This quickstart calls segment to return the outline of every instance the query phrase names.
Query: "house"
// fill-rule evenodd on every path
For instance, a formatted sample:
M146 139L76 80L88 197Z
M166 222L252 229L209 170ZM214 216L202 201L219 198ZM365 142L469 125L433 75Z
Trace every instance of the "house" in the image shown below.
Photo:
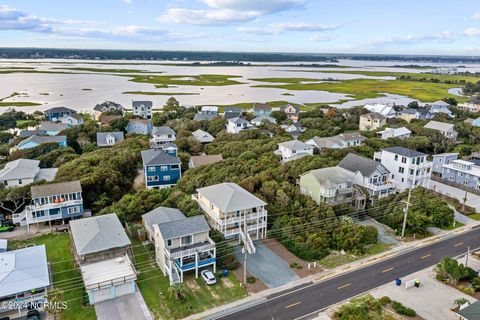
M211 227L221 232L225 238L230 239L235 238L242 239L246 226L249 238L253 235L255 239L261 239L266 237L267 227L267 210L265 209L266 203L241 187L234 183L221 183L214 185L197 189L197 194L192 195L192 199L196 201L204 212ZM250 238L245 240L250 242Z
M21 150L33 148L38 146L42 144L51 143L56 143L61 147L66 147L67 145L67 140L66 136L43 136L33 135L28 138L24 140L21 141L18 145L13 148L13 151L17 150Z
M476 320L480 319L480 301L476 301L473 303L467 303L461 306L460 307L458 311L453 311L460 317L457 319L462 320Z
M146 188L160 188L169 187L176 184L176 183L181 177L181 160L176 155L168 153L161 149L149 149L141 152L143 165Z
M24 138L30 137L34 135L38 135L42 136L43 135L47 135L46 131L42 130L23 130L19 132L19 137Z
M306 128L303 127L300 122L295 122L295 123L288 125L281 125L281 126L285 131L286 133L290 133L291 136L296 139L300 136L300 134L306 131Z
M453 161L458 159L459 153L444 153L440 154L432 155L432 175L441 178L443 173L443 169L444 165L452 163Z
M83 116L82 114L74 114L70 115L64 116L59 119L61 123L65 124L69 127L71 127L81 125L84 123Z
M280 108L280 111L283 111L287 116L287 118L294 122L297 122L299 117L300 112L300 108L292 105L290 104L288 104Z
M254 103L252 110L253 114L255 117L264 116L270 116L271 112L272 114L272 107L271 109L270 105L261 103Z
M169 154L173 156L177 156L178 148L179 147L175 144L171 142L166 142L161 145L160 145L159 149L160 149Z
M99 121L101 126L104 126L109 125L114 121L120 119L124 118L123 117L119 115L109 115L101 114L100 116L99 114L98 121Z
M398 138L403 139L408 138L411 136L411 132L408 128L404 127L396 128L390 128L388 127L383 130L377 132L377 137L383 139L381 140L385 140L389 138Z
M476 127L480 127L480 117L476 119L471 122L471 125Z
M458 109L473 112L480 112L480 99L474 99L467 102L459 104L457 106Z
M434 114L429 111L428 109L424 108L418 108L416 109L410 108L400 111L399 115L399 119L400 118L408 122L409 122L414 119L418 119L422 120L429 119L433 119L434 115Z
M454 128L454 124L451 124L442 122L434 121L430 121L423 127L425 128L435 130L441 132L444 137L448 139L456 140L458 133Z
M355 175L355 184L364 188L367 189L370 197L381 198L395 192L395 185L389 181L389 171L379 162L357 155L353 153L349 153L338 165L340 167L351 172Z
M418 186L426 187L427 186L431 176L432 163L426 159L426 154L413 150L402 147L390 147L374 153L374 160L378 161L390 172L389 180L395 184L397 191L403 192L407 189Z
M153 225L178 220L183 220L185 216L179 209L160 206L142 215L142 224L146 231L149 242L153 242L154 238L154 230Z
M212 140L216 139L209 133L200 129L197 130L192 133L192 134L195 139L196 140L201 143L209 143L214 141Z
M170 286L184 281L184 273L194 271L197 279L201 268L212 267L215 274L216 270L216 249L215 242L209 236L210 228L204 216L195 216L187 218L182 212L179 211L174 214L162 215L157 215L151 219L154 223L152 225L156 261L165 276L169 276ZM167 210L171 208L156 208L162 210Z
M50 121L55 122L59 121L60 118L66 116L71 115L76 113L76 111L65 107L56 107L44 111L44 115L46 119L46 120Z
M480 190L480 166L473 161L461 160L463 159L457 159L458 155L459 154L455 154L455 156L451 155L450 157L442 157L445 159L441 165L440 163L441 169L436 168L435 175L439 177L444 181L448 183L452 183L457 185L461 188L467 187L476 190ZM433 158L439 163L442 158L437 156ZM440 174L437 172L441 170Z
M247 130L254 128L250 123L249 121L245 119L240 117L235 117L237 118L232 118L228 119L226 127L226 131L229 133L236 134L242 131Z
M0 259L1 263L0 270L0 316L3 319L16 319L20 316L22 320L30 309L41 309L46 300L47 292L51 285L49 269L46 253L45 244L41 244L15 250L0 252Z
M366 197L355 184L355 174L343 168L337 166L335 167L331 167L313 170L300 175L299 185L301 193L310 197L319 205L322 203L333 205L350 204L357 208L363 208L365 205Z
M55 178L56 172L59 170L56 168L40 168L39 166L40 160L22 159L18 159L13 161L6 163L4 167L0 172L0 182L2 182L5 188L9 188L26 185L42 180L51 181Z
M364 106L364 110L365 109L373 113L377 113L387 118L392 118L396 116L396 112L394 108L391 106L389 106L381 104L376 104L370 105L372 104L368 104Z
M454 117L450 109L451 105L441 100L431 103L430 112L434 114L439 113L443 113L449 116L450 117Z
M265 115L262 115L255 117L251 122L253 125L260 126L266 123L276 124L276 119L270 116Z
M218 155L209 155L191 156L190 159L189 164L189 168L197 168L203 165L207 165L219 162L223 160L223 156L220 154L216 154Z
M98 104L93 108L94 112L94 119L99 120L101 114L110 111L118 111L123 115L125 111L125 108L121 105L117 103L110 101L105 101L104 103Z
M376 113L370 112L370 113L363 115L360 116L359 125L359 130L366 131L373 131L378 129L386 125L387 121L386 117L378 113Z
M130 119L127 125L126 129L128 133L131 133L143 135L149 135L152 131L153 127L151 121L147 119Z
M124 140L124 134L121 130L116 132L97 132L96 135L97 146L102 147L109 147L114 145Z
M79 219L83 216L84 212L82 193L80 181L67 182L48 184L38 185L30 187L32 200L31 205L27 205L24 210L20 213L13 215L13 222L22 226L27 225L27 231L29 231L28 225L35 223L43 223L48 222L50 225L52 221L61 221L62 224L71 220Z
M280 156L282 162L286 162L299 159L306 156L313 155L314 147L303 142L298 140L292 140L284 142L278 144L278 149L274 153Z
M219 116L218 107L214 106L203 106L199 112L194 115L194 121L201 121L205 120L209 121Z
M38 128L38 130L45 132L45 134L52 136L56 136L57 135L62 131L68 129L69 127L67 124L54 122L50 122L44 121L45 122L41 122Z
M79 264L82 277L89 302L91 305L104 301L113 299L128 294L135 293L136 287L135 281L137 277L137 274L133 264L133 259L131 243L120 222L115 212L110 214L101 215L70 222L72 245L76 262Z
M150 144L152 148L156 148L160 147L162 143L169 142L174 142L176 139L176 134L174 130L167 126L162 126L160 127L153 127L152 132L151 130L152 137L150 140Z
M132 101L132 104L133 114L142 118L147 119L151 119L152 115L153 105L152 101Z
M320 150L329 149L339 149L351 147L361 146L366 139L365 137L361 135L357 132L351 132L349 133L344 133L331 137L325 137L321 138L316 136L311 139L306 141L306 143L315 147Z
M224 107L224 113L223 115L225 119L237 118L242 117L243 113L243 109L239 107Z

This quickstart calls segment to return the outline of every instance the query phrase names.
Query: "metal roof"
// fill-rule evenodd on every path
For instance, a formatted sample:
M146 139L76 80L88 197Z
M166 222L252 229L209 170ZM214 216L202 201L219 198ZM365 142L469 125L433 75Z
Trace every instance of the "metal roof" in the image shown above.
M365 177L367 177L377 170L383 173L388 173L388 170L380 163L374 160L367 158L363 157L353 153L349 153L338 165L340 167L354 173L359 172Z
M64 182L60 183L46 184L34 186L31 187L31 192L32 198L51 196L77 192L82 192L80 181L76 180L78 181Z
M210 231L210 228L204 216L202 215L191 217L164 223L158 224L159 230L164 240L178 238L183 236L196 234Z
M151 228L155 224L160 224L178 220L181 220L186 218L184 214L180 210L175 208L164 207L160 206L142 215L142 218L145 224Z
M381 150L385 151L400 155L405 156L410 158L423 156L427 155L423 153L418 151L409 149L404 147L396 146L395 147L391 147L383 149Z
M151 165L177 164L181 164L181 160L177 157L167 153L162 150L150 149L148 150L143 150L141 153L143 164L144 166Z

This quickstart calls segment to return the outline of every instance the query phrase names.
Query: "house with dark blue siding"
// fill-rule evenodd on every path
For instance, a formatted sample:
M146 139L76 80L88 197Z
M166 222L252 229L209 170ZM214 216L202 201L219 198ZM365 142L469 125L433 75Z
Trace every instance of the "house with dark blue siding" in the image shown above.
M142 157L145 181L146 186L148 189L153 188L162 188L169 187L176 184L176 183L181 177L181 162L177 155L176 145L172 143L165 144L165 149L153 149L145 150L141 152Z
M65 107L55 107L44 111L45 118L49 121L51 121L55 122L60 121L60 118L71 115L76 114L76 111Z

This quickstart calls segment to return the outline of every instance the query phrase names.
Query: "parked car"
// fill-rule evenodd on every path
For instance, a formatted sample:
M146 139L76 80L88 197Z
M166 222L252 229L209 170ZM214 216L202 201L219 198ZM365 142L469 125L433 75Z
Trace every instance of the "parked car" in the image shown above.
M13 231L15 228L15 226L11 220L1 220L0 223L0 232Z
M28 311L27 315L26 320L40 320L41 318L39 311L34 309L35 310L32 310Z
M204 270L202 271L201 272L201 277L205 282L206 284L211 285L212 285L216 284L216 279L213 273L209 270Z

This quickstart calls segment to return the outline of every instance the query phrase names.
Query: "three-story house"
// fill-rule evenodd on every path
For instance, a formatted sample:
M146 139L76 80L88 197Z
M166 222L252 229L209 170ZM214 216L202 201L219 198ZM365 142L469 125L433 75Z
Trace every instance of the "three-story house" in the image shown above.
M162 188L169 187L176 184L176 183L181 177L181 160L177 157L176 150L173 143L166 143L165 149L151 149L142 151L141 153L143 165L146 188Z

